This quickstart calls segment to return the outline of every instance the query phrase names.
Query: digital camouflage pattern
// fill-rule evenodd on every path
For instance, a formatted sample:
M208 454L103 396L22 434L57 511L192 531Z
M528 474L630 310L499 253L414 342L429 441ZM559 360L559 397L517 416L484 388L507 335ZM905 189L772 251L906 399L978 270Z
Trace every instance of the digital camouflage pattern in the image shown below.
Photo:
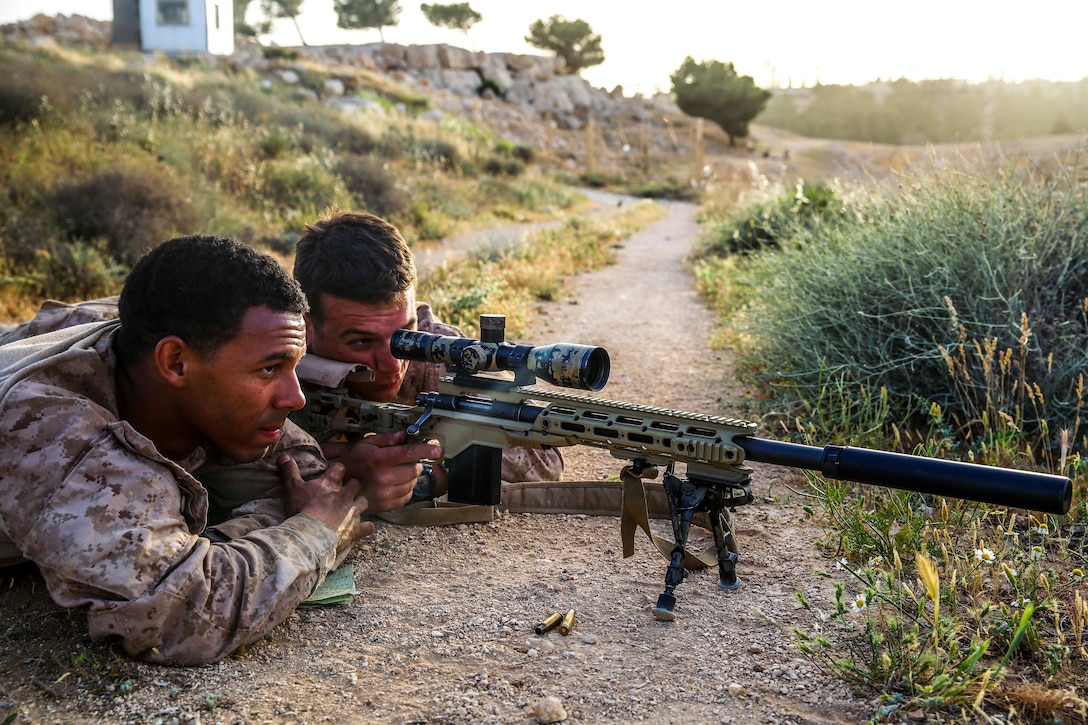
M290 452L306 476L324 469L324 459L311 438L289 424L280 442L259 462L251 465L247 491L221 490L217 498L224 509L246 500L215 528L209 529L209 492L197 478L204 469L213 477L233 468L229 462L208 460L208 451L199 449L183 462L166 459L147 438L119 418L114 377L116 362L111 347L119 322L81 325L0 347L0 422L6 443L0 457L0 565L27 558L38 565L54 601L62 607L86 609L92 638L118 637L129 655L152 662L175 664L213 663L276 627L306 598L335 563L337 535L318 520L303 513L286 519L280 498L248 498L275 495L279 482L274 462L279 453Z

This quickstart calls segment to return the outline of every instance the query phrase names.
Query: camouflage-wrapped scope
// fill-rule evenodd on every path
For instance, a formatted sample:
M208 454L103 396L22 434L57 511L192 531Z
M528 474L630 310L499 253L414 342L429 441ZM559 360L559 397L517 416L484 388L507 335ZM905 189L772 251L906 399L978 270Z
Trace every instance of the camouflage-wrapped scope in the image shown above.
M392 354L401 359L445 364L456 372L472 375L480 372L513 371L518 384L531 384L537 378L557 386L594 391L600 390L607 382L610 370L610 359L605 348L571 343L558 343L536 347L524 344L519 345L508 342L486 342L476 339L437 335L418 331L400 330L393 335L391 344Z

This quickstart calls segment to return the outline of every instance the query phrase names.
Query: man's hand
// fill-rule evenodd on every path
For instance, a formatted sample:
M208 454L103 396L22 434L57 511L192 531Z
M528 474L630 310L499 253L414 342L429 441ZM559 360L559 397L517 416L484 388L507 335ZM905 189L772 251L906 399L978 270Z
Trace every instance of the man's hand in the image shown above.
M417 478L422 472L421 460L438 460L441 456L441 447L426 443L407 443L408 438L404 430L367 436L352 444L334 443L322 445L327 459L343 465L349 477L360 481L371 512L383 512L395 510L403 506L410 500Z
M319 520L338 535L337 552L342 554L354 541L374 533L374 522L360 520L361 514L367 510L368 504L359 481L353 478L343 481L345 470L342 465L334 463L320 476L307 481L302 478L296 462L286 453L277 460L281 479L285 487L288 513L305 513Z

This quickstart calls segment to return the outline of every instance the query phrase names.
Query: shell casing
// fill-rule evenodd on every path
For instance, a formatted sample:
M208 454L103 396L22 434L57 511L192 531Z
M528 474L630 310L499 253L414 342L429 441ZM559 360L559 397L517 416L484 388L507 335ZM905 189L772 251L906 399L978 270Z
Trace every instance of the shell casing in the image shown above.
M556 612L549 616L544 620L535 626L535 633L538 635L542 635L559 625L562 618L560 613Z
M575 609L570 609L562 618L558 626L560 634L565 636L569 634L573 627L575 615Z

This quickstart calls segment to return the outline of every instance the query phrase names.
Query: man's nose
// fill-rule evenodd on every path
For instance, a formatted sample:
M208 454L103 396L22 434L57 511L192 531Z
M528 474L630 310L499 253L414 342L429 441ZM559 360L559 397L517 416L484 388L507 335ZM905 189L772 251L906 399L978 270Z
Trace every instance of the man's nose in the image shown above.
M286 408L290 410L298 410L304 407L306 399L296 374L292 374L284 377L283 385L279 389L275 404L277 408Z

